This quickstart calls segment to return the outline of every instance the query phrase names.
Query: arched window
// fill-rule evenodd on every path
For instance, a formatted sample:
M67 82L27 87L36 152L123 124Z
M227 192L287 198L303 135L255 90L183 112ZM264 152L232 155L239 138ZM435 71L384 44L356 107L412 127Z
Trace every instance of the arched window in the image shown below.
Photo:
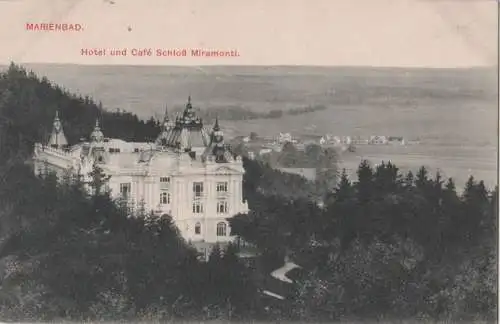
M226 236L227 227L226 223L222 222L221 222L217 224L217 236Z
M197 235L201 234L201 226L200 222L197 222L195 226L195 234L199 234Z

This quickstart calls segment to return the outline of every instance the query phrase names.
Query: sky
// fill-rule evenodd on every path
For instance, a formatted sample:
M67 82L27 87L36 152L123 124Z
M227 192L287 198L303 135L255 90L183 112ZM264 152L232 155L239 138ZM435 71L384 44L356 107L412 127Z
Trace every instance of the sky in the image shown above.
M308 65L447 68L462 67L493 66L497 64L497 26L498 2L491 0L184 0L0 0L0 64L15 63L54 63L152 65ZM137 56L130 56L130 50L143 49L195 49L238 50L239 57L216 58ZM83 30L78 32L27 31L26 23L61 23L82 24ZM81 56L81 48L106 48L107 56ZM110 49L127 49L127 56L119 57L109 55Z

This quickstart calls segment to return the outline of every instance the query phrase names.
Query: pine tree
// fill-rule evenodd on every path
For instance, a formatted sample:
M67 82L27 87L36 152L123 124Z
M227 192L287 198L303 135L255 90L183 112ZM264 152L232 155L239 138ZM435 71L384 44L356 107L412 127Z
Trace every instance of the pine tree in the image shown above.
M416 177L415 183L417 188L421 189L425 189L428 184L429 184L428 173L427 169L423 166L418 170Z
M414 180L414 176L411 170L409 171L408 171L404 181L405 187L409 188L413 187L415 179Z
M350 198L352 194L352 186L347 174L345 167L342 172L341 177L339 183L337 187L334 191L333 196L334 201L342 202L343 201Z
M360 164L357 171L358 179L356 185L358 197L358 201L362 204L368 203L370 199L373 194L373 180L374 176L372 168L367 160L363 160Z
M454 182L452 178L450 177L446 183L445 187L447 191L448 192L452 193L452 192L456 193L456 187Z

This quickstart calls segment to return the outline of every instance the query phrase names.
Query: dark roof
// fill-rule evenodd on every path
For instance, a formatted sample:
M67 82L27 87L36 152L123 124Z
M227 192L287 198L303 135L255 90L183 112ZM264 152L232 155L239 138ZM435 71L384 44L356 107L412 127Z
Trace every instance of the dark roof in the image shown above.
M165 132L162 137L162 141L161 145L168 147L181 149L182 150L188 150L194 147L207 147L210 141L210 137L208 131L206 131L200 118L196 116L189 98L184 111L181 116L178 116L175 120L172 129L164 131Z

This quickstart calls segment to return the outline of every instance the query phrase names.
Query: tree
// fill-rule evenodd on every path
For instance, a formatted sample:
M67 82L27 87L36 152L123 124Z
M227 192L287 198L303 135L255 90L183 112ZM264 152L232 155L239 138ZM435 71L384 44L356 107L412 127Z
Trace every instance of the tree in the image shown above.
M89 175L90 175L91 179L89 183L90 186L95 197L99 196L104 193L109 193L105 190L106 186L109 181L110 177L109 175L105 175L102 168L100 168L98 164L94 164L92 170Z
M356 185L358 197L358 201L362 204L368 203L373 193L373 178L374 176L372 168L367 160L363 160L360 164L357 171L358 179Z

